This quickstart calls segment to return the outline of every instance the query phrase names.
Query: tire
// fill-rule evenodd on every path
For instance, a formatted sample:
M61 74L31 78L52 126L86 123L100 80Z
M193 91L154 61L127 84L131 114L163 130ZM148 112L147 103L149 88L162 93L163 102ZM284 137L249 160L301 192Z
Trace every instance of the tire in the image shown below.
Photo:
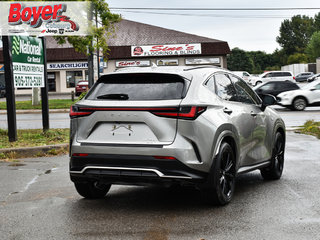
M235 163L236 163L235 159L235 155L233 150L231 146L227 143L223 142L220 147L219 152L217 156L214 160L206 187L203 190L203 194L206 202L210 204L219 205L224 205L228 204L231 200L233 196L235 187L235 178L236 172Z
M281 178L283 170L284 162L284 149L285 145L284 138L280 132L277 132L276 135L273 149L272 153L271 166L268 167L260 170L261 172L262 177L266 180L277 180Z
M110 190L111 184L101 185L97 186L95 182L90 182L82 183L84 182L79 183L75 182L75 187L78 193L85 198L91 199L95 199L102 198L106 195L109 190Z
M303 98L299 97L295 99L294 100L292 104L293 108L298 111L302 111L306 108L307 104L306 100Z

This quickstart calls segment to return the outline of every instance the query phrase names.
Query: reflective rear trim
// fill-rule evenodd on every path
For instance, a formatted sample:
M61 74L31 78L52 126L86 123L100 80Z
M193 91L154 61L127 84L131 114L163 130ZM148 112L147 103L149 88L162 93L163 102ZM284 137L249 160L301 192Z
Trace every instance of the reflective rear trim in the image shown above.
M139 107L122 107L116 108L112 107L106 108L101 107L101 108L82 107L79 107L79 110L88 111L175 111L179 108L177 107L164 107L166 108L161 107L157 108Z
M157 170L153 169L138 168L134 168L116 167L108 167L90 166L86 166L88 167L84 167L81 171L69 171L69 173L74 174L83 174L86 170L91 169L114 170L118 170L135 171L152 172L156 173L159 177L163 178L167 178L184 179L192 179L192 177L186 176L177 176L165 175L161 172Z

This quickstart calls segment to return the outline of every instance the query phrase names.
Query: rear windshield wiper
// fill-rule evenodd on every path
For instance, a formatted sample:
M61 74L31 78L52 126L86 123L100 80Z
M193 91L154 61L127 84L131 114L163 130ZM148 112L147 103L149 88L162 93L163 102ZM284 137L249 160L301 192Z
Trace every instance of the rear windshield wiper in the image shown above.
M130 97L126 94L104 94L106 95L101 95L96 98L99 99L108 99L123 100L128 100L129 98Z

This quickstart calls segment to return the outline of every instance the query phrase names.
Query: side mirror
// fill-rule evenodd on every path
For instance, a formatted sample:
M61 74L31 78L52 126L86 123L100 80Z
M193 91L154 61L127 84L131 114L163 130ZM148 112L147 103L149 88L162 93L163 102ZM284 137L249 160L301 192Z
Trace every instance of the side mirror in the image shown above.
M275 105L277 102L276 98L272 95L266 94L267 95L263 95L262 99L262 103L261 107L262 111L264 111L266 107L271 105Z
M311 91L315 91L317 89L314 87L310 88L312 89L308 89Z

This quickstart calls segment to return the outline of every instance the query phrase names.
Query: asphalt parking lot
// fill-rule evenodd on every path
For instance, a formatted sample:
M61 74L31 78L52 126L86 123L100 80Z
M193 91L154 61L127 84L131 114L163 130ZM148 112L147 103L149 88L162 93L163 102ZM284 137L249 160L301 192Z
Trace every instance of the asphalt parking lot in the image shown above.
M114 186L104 200L85 200L78 195L68 177L68 156L46 158L24 159L16 163L0 163L0 225L1 239L156 239L291 239L320 239L320 189L318 185L320 181L320 141L314 137L288 132L285 160L285 169L282 179L278 181L263 181L258 171L238 177L235 196L231 204L224 207L211 207L203 204L198 191L191 189L177 189L150 187Z

